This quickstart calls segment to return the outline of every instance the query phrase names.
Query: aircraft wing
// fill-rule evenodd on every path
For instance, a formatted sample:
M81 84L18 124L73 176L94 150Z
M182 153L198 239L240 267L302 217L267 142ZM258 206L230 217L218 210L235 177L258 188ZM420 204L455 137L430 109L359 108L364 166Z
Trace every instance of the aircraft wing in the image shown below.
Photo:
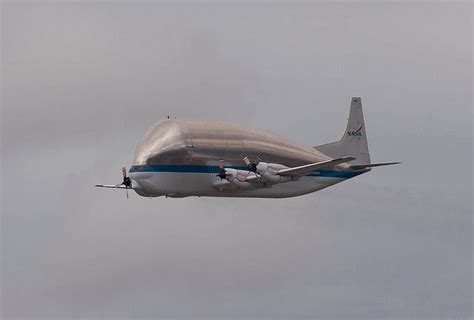
M126 189L128 188L124 185L123 184L119 185L110 185L96 184L95 187L112 188Z
M349 168L356 170L360 170L373 167L385 166L399 164L402 162L389 162L387 163L383 163L367 164L357 165L353 165Z
M323 169L332 167L337 165L355 160L357 158L351 157L342 157L340 158L334 159L305 165L286 169L279 170L277 174L281 176L303 176L315 171Z

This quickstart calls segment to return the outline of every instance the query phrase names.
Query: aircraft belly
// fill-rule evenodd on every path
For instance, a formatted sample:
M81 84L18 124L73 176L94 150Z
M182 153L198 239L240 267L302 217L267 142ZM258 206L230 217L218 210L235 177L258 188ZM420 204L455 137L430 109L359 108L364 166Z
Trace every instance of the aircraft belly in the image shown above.
M312 177L308 176L295 181L277 184L267 187L258 187L250 189L234 189L219 188L220 179L213 173L187 173L165 172L158 172L148 173L141 172L130 174L135 183L135 189L139 195L152 197L159 196L179 197L194 196L227 197L249 197L272 198L281 198L297 196L317 191L342 181L346 179L340 178Z

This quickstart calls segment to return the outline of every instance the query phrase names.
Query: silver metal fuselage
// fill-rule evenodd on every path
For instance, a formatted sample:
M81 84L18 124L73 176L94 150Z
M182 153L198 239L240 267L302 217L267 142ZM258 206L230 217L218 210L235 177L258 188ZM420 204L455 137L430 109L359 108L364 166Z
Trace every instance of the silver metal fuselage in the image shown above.
M149 197L163 196L174 197L200 196L241 197L282 198L307 194L330 186L365 172L351 170L345 163L328 170L320 170L289 182L265 185L252 188L221 187L223 180L217 176L219 169L219 160L224 160L225 167L243 170L248 170L242 160L246 156L252 159L260 158L264 162L281 164L289 168L332 159L314 148L308 148L270 133L253 128L229 123L165 120L154 125L148 129L137 147L133 164L129 172L132 180L132 187L139 195Z

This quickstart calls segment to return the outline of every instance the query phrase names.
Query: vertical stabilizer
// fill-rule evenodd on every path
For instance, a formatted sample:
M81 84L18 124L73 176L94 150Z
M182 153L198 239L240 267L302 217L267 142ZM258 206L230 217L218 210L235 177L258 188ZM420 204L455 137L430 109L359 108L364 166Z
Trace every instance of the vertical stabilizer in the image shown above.
M314 147L317 150L333 158L339 158L349 156L357 158L350 164L371 164L368 147L366 131L363 114L361 101L361 97L353 97L351 101L350 111L346 129L342 138L338 141Z

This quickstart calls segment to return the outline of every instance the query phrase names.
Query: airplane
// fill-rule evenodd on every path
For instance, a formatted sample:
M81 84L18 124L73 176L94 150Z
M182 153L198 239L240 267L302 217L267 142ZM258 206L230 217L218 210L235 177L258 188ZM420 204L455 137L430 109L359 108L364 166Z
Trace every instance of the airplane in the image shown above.
M177 120L168 118L153 125L147 130L136 148L134 161L127 175L126 167L122 168L123 182L116 185L97 184L96 187L122 189L131 190L144 197L163 197L179 198L192 196L203 197L240 197L263 198L283 198L299 196L317 191L368 172L375 167L398 164L400 162L371 163L368 146L361 101L361 97L352 97L349 118L342 138L338 141L311 147L307 147L262 130L233 123Z

